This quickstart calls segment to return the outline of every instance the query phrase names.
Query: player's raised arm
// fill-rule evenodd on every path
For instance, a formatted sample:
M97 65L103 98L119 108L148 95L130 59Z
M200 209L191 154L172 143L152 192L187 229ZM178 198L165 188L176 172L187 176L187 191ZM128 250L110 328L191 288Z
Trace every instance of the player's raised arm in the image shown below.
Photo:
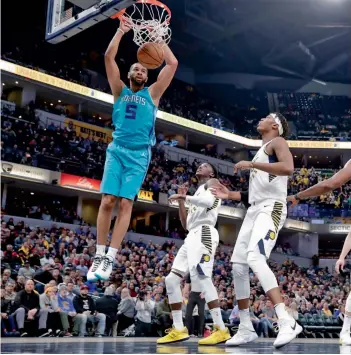
M294 165L293 158L288 145L285 139L278 137L270 143L272 149L278 158L278 162L272 163L250 162L246 161L242 161L238 163L234 166L234 172L240 169L242 170L249 169L255 169L263 171L273 175L280 176L288 176L293 174L294 169Z
M346 183L351 179L351 159L345 164L344 168L339 171L334 175L330 178L319 183L305 190L300 192L293 196L288 196L288 201L295 203L299 200L307 199L307 198L319 196L323 194L328 193L340 187Z
M163 47L165 58L166 65L161 71L158 76L157 81L149 87L150 94L156 106L158 106L160 98L166 90L170 84L175 74L176 70L178 66L178 61L169 47L166 43Z
M114 103L118 98L124 85L120 78L120 72L118 66L116 62L116 57L121 39L125 33L126 33L131 29L125 21L121 21L118 29L116 33L110 43L105 53L104 59L105 61L105 66L108 80L112 93L114 97Z

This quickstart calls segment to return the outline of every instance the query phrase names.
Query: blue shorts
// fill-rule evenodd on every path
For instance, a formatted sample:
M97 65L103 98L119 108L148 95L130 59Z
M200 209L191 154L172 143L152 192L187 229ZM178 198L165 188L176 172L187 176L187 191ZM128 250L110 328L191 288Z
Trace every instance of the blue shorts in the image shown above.
M112 141L107 148L103 178L101 183L100 192L104 194L108 194L132 200L135 199L146 176L151 158L151 148L148 148L140 150L133 150L120 146Z

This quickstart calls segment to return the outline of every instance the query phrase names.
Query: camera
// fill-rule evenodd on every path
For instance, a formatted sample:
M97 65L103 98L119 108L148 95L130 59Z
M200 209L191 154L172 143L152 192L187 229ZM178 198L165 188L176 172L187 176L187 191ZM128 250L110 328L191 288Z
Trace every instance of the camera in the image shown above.
M143 301L146 295L145 291L139 291L139 292L138 296L139 300Z

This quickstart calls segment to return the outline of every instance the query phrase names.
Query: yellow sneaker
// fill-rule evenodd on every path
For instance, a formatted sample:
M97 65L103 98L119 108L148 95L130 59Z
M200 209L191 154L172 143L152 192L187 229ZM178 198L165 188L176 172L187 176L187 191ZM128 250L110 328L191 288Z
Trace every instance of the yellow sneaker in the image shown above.
M178 342L182 341L187 340L189 339L189 335L188 330L185 326L182 330L178 330L174 327L166 330L166 335L163 337L157 340L157 344L162 344Z
M221 330L221 329L215 326L210 336L207 337L199 340L198 344L201 345L214 345L219 344L225 342L231 338L230 333L228 328L225 328L225 330Z

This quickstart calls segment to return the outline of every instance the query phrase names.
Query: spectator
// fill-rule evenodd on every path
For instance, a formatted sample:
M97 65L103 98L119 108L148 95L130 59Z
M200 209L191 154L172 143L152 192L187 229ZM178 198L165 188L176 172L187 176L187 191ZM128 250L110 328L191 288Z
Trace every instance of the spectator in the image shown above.
M140 290L137 299L135 308L137 312L136 317L136 323L135 336L139 337L143 336L150 336L152 331L151 327L152 313L154 309L154 303L146 293L142 290ZM142 243L142 238L141 241Z
M73 335L69 332L70 324L71 320L74 324L73 333L78 334L79 332L79 318L76 318L77 314L72 301L67 295L67 288L65 284L61 284L59 288L58 302L58 306L60 310L60 315L63 328L65 332L64 336L69 337Z
M330 310L327 302L324 302L323 309L322 311L324 315L328 317L332 317L332 313L331 310Z
M17 314L25 311L26 317L28 320L32 320L35 318L39 320L38 337L45 337L50 335L50 331L47 330L47 325L48 311L44 309L40 309L40 305L39 296L34 290L34 283L32 280L28 280L25 284L25 289L17 293L14 306ZM22 323L18 323L19 330L21 334L25 333L24 330L24 322ZM17 316L16 318L18 322Z
M124 330L133 324L134 324L135 306L135 304L133 300L130 295L129 291L127 288L123 288L121 292L121 301L118 307L118 313L117 311L118 319L117 334Z
M96 308L97 312L101 313L106 315L106 330L113 328L112 329L112 336L117 337L117 317L118 301L114 297L115 290L113 286L109 286L105 288L104 296L97 299L96 304Z
M30 278L30 279L34 276L35 272L35 270L34 269L30 267L30 261L26 260L23 267L20 268L18 272L18 276L24 276L26 278Z
M106 318L105 314L97 312L95 302L92 297L88 295L88 287L83 284L80 289L80 295L75 296L73 300L73 304L75 309L78 315L80 315L81 323L79 332L79 336L84 337L86 333L86 329L87 321L97 325L97 332L94 334L98 337L103 337L105 330Z
M1 331L3 336L23 336L28 335L22 329L21 333L17 332L17 328L15 322L15 317L18 324L23 324L24 322L25 313L23 309L22 310L18 310L14 312L14 301L6 299L4 297L5 290L1 288Z
M159 322L161 326L161 333L163 334L159 334L160 336L164 335L164 330L169 329L172 325L172 318L171 309L168 301L168 297L165 297L162 301L157 304L156 309L156 317Z

